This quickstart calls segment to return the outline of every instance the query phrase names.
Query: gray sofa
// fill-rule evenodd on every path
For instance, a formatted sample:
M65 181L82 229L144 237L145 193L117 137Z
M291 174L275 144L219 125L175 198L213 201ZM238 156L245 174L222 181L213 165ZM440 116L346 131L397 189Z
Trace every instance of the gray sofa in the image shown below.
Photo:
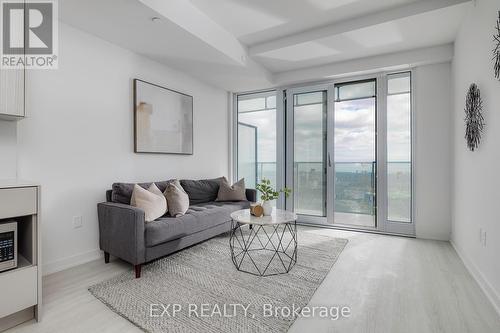
M106 264L108 263L110 254L120 258L134 265L136 278L140 277L142 264L167 255L192 245L229 231L231 221L230 214L236 210L248 208L251 202L256 201L256 191L252 189L247 189L246 194L248 201L228 202L216 202L220 178L208 180L181 180L181 184L189 196L190 206L185 215L177 218L166 215L152 222L144 223L144 211L130 205L130 200L134 184L120 183L113 184L112 189L106 192L106 202L97 204L100 236L99 241L100 247L104 252ZM154 182L163 193L167 186L170 181ZM152 183L141 183L140 186L146 188Z

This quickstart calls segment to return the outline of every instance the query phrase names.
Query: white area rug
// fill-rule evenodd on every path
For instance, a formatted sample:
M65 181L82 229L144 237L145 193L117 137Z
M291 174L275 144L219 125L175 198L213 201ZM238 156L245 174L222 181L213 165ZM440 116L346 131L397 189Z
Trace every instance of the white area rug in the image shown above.
M275 310L285 307L292 309L305 306L330 270L347 243L346 239L333 238L314 234L298 230L298 261L288 274L265 277L259 277L246 273L237 271L230 257L229 236L223 235L156 261L143 267L141 279L135 279L132 272L128 272L114 278L90 287L89 291L114 311L145 331L152 332L286 332L296 318L296 314L279 311L274 315Z

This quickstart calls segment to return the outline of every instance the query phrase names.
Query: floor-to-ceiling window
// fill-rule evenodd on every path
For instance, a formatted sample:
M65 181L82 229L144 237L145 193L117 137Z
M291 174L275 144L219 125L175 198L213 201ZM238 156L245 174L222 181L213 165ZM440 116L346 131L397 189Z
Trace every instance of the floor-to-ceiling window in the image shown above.
M299 222L314 223L395 233L414 234L412 207L413 198L412 179L412 96L411 71L398 73L381 74L360 78L346 79L310 86L306 85L269 92L237 95L237 111L238 145L237 176L246 178L248 187L252 187L263 178L269 178L276 186L283 182L293 190L292 196L286 201L285 208L294 210L299 216Z
M387 76L387 219L391 221L406 222L412 222L412 158L411 135L411 72L392 74Z
M276 91L237 95L237 178L245 178L246 188L255 188L256 184L265 178L271 180L274 187L276 185L277 171L276 169L277 165L277 146L276 95Z

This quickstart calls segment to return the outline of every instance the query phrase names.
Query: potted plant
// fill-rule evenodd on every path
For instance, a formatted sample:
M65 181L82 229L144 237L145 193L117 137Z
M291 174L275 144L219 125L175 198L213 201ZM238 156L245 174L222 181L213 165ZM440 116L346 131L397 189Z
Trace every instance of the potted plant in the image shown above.
M256 188L261 194L262 206L264 211L264 215L267 216L271 215L272 211L272 206L271 201L278 199L280 194L284 193L285 197L288 197L292 191L285 187L284 189L278 190L272 188L270 180L263 178L260 184L256 184Z

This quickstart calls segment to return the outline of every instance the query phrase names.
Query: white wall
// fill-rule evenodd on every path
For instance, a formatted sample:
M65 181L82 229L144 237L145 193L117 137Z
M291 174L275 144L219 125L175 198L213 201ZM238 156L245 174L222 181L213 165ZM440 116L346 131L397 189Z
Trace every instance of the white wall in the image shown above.
M0 179L12 179L16 178L17 170L17 152L16 148L17 140L17 126L16 122L0 120Z
M492 56L494 28L500 6L499 0L479 0L468 12L458 34L455 46L455 57L453 63L454 87L454 133L453 137L454 147L454 175L452 237L452 242L466 264L500 312L500 213L499 209L500 199L500 82L494 78ZM467 149L464 137L464 114L465 98L469 85L474 82L478 84L482 97L486 126L481 145L477 151L471 152ZM480 227L487 231L486 247L482 246L479 240Z
M415 205L416 235L420 238L444 240L449 240L451 228L451 160L452 156L451 133L452 102L451 97L451 63L437 64L417 67L415 71L415 105L416 109L415 118L416 126L415 141L415 185L416 201Z
M20 178L38 181L42 186L43 257L45 273L50 272L100 256L98 249L98 230L96 204L104 200L105 191L116 181L146 181L188 177L195 178L214 177L228 174L228 162L227 95L225 91L209 86L183 74L130 52L64 24L60 24L59 36L60 42L59 69L51 71L44 70L32 71L28 75L27 100L29 118L18 122L18 172ZM141 78L194 96L194 156L133 154L133 121L132 78ZM73 229L72 218L79 215L83 216L83 228Z

